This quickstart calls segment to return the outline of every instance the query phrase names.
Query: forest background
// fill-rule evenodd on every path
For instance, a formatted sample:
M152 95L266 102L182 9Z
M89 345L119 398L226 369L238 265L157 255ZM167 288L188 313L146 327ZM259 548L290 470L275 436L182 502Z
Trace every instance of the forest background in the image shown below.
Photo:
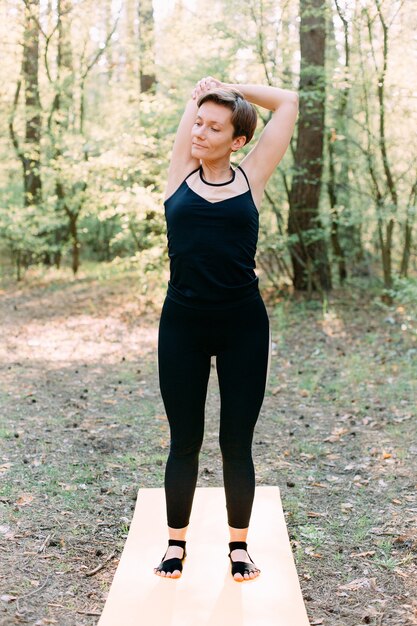
M34 264L53 266L71 265L75 274L84 261L109 262L129 258L141 272L166 270L167 262L163 200L164 185L174 135L185 102L195 82L208 73L228 82L249 82L276 85L300 92L300 114L290 149L268 184L263 204L257 263L266 285L278 291L289 284L300 290L323 292L356 277L365 277L370 285L380 285L382 296L389 300L397 288L415 288L417 248L415 235L417 184L417 145L409 139L416 133L417 76L413 68L417 58L415 10L411 1L349 0L295 2L263 0L216 2L155 2L155 8L150 0L101 3L60 1L56 7L46 1L4 2L0 29L3 51L1 96L0 241L4 272L14 267L18 279ZM259 109L258 135L269 118L269 112ZM239 161L251 144L236 156Z
M305 606L312 626L414 626L417 622L416 462L417 458L417 268L416 218L417 16L416 0L59 0L1 0L0 9L0 443L0 626L30 625L93 626L101 613L128 533L139 488L162 488L171 437L158 383L157 351L158 321L169 275L163 200L168 164L178 121L196 80L210 74L224 81L272 84L299 92L299 116L290 148L269 182L260 210L257 270L271 325L271 368L253 446L257 485L278 485ZM218 487L224 483L218 443L220 396L213 370L208 388L204 445L201 454L197 487ZM261 538L249 535L250 554L262 570ZM166 537L151 548L155 567L164 553ZM260 108L255 141L270 116ZM225 544L224 577L230 576ZM236 165L252 144L236 155Z

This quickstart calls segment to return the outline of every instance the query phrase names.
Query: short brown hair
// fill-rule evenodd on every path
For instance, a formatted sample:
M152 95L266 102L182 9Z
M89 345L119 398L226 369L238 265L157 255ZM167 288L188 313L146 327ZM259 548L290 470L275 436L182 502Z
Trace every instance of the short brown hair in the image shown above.
M242 93L236 89L216 88L203 94L197 101L197 106L200 107L204 102L211 101L228 108L232 111L231 121L234 128L233 138L240 136L246 136L246 144L251 140L255 131L257 123L257 115L255 107L245 99Z

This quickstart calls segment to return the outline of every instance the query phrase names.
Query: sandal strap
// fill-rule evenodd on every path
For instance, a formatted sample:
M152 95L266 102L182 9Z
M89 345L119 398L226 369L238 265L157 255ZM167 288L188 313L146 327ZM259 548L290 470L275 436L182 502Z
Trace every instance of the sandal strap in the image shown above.
M175 557L161 562L159 566L157 567L157 571L163 571L167 573L171 573L176 570L182 571L183 567L181 559Z
M247 542L241 541L233 541L235 542L230 542L229 545L230 552L231 552L236 549L242 549L247 551Z
M254 572L256 571L260 572L261 570L255 566L250 564L250 563L238 561L234 562L232 561L231 566L232 564L232 576L234 576L234 574L239 573L243 576L246 573Z
M184 550L187 542L184 540L169 539L168 542L169 546L178 546L183 548Z
M261 571L255 565L252 559L247 550L247 542L239 541L229 542L230 551L228 555L231 561L232 565L232 575L239 572L243 575L246 570L248 572L253 571ZM244 561L233 561L231 556L231 552L237 549L242 549L246 551L251 562L253 566L249 563Z
M169 539L168 542L169 546L178 546L183 548L183 555L182 559L177 557L172 558L164 560L165 557L168 550L166 551L164 556L161 562L157 568L154 568L158 571L163 571L166 573L171 573L176 570L182 571L183 568L182 563L187 555L185 546L187 541L183 540Z

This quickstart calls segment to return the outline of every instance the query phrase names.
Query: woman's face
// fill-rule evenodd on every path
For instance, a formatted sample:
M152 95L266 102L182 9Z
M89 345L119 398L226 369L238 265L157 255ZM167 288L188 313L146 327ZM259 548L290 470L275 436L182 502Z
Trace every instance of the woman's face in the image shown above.
M214 160L223 158L243 145L242 138L233 138L234 128L231 121L232 111L227 107L223 106L211 101L206 101L198 108L196 119L191 132L191 153L194 158L205 160Z

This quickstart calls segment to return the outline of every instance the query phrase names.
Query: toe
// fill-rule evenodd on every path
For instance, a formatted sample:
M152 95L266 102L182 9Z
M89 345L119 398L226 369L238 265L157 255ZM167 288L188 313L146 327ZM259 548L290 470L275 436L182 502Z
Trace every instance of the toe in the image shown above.
M238 581L242 581L243 579L242 575L239 573L238 573L234 575L234 579Z
M254 572L250 572L249 575L249 576L251 579L255 578L255 574Z

